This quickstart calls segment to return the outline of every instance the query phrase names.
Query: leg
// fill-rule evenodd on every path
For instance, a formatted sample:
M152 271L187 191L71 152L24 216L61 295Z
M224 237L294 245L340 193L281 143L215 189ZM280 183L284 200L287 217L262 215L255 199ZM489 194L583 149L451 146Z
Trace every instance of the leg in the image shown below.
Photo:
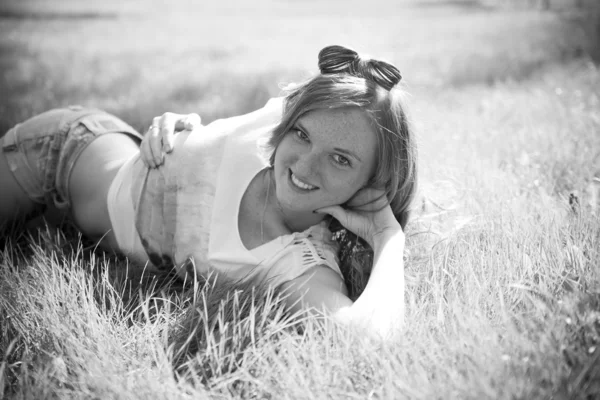
M48 191L52 189L49 184L53 179L53 172L56 167L56 155L62 139L64 121L74 112L69 109L54 109L37 115L17 125L4 134L0 139L0 203L0 225L8 225L21 219L28 219L33 217L41 211L51 205L47 196Z
M18 216L29 214L41 205L73 219L82 233L93 238L100 238L112 229L106 203L108 190L116 173L123 164L140 150L136 141L141 139L141 135L124 122L99 110L75 108L52 110L34 117L13 128L1 139L0 178L1 189L0 202L0 223L6 223ZM114 249L114 235L109 235L107 241Z
M2 149L4 141L4 136L0 140L0 188L3 188L0 192L0 227L5 227L17 220L24 219L29 215L31 215L38 205L33 201L19 184L13 174L5 153Z
M139 152L139 144L129 135L118 133L106 133L95 138L81 153L74 165L69 180L69 195L71 203L71 212L76 225L85 235L102 240L101 244L114 250L118 248L113 232L107 206L107 195L111 184L117 172L124 163Z

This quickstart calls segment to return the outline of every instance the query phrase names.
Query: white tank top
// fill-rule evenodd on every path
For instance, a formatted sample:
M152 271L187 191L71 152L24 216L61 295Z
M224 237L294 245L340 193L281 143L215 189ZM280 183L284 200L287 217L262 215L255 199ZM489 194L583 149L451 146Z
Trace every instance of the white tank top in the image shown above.
M282 98L271 99L262 109L246 115L220 120L190 132L182 132L177 135L173 153L167 156L162 167L155 169L145 167L138 155L123 166L112 183L108 198L109 212L115 235L122 250L135 260L148 259L158 267L175 268L182 278L189 272L205 275L213 271L224 274L233 279L265 279L275 286L298 277L317 265L326 265L341 275L336 258L337 246L331 239L331 233L323 222L302 232L281 236L249 251L242 243L238 228L238 216L242 197L255 175L268 166L268 152L265 145L273 129L281 119ZM195 271L189 271L192 264Z

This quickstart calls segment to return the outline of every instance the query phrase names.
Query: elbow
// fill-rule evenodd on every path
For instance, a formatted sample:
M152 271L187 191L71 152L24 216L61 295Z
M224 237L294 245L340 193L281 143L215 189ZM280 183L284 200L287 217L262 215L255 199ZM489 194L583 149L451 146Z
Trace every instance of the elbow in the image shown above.
M348 306L336 310L332 315L333 319L342 325L358 330L363 334L365 333L371 337L386 340L391 340L400 337L404 329L405 312L403 307L391 314L386 312L380 312L376 311L367 313L362 312L352 306Z

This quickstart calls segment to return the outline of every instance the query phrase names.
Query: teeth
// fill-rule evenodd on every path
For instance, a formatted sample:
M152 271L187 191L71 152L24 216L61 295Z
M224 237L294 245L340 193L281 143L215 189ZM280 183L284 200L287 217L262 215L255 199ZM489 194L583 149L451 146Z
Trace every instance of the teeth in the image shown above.
M302 182L292 173L291 176L291 178L294 184L299 187L303 189L308 190L316 188L315 186L309 185Z

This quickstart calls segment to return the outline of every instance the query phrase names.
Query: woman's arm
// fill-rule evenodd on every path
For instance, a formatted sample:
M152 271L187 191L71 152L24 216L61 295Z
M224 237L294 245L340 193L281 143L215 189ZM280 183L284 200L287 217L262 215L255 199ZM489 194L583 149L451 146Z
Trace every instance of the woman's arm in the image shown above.
M176 133L183 130L187 130L191 131L198 127L202 126L201 118L197 113L185 114L179 114L167 112L161 116L153 118L152 124L145 135L140 147L141 158L145 165L151 168L156 168L160 166L164 163L165 155L172 152L174 147ZM283 98L272 98L260 109L246 115L270 115L275 116L279 122L283 108ZM232 121L236 118L240 121L246 121L244 115L239 116L226 119ZM274 123L270 119L268 124Z
M374 248L375 261L367 286L359 298L349 308L340 310L333 314L343 320L354 323L366 323L382 336L388 336L401 329L404 319L404 293L405 289L403 255L405 241L404 232L399 230L386 232L375 239Z
M301 308L323 310L341 322L364 327L383 337L389 337L401 329L404 318L404 272L403 257L405 237L388 204L379 210L382 201L376 201L369 205L370 210L360 211L349 211L339 207L330 207L321 210L334 216L346 227L367 240L374 250L374 263L370 278L365 289L359 298L354 303L348 298L346 289L340 277L329 268L324 266L315 268L296 279L286 284L287 301L296 309ZM381 191L370 190L371 197Z

